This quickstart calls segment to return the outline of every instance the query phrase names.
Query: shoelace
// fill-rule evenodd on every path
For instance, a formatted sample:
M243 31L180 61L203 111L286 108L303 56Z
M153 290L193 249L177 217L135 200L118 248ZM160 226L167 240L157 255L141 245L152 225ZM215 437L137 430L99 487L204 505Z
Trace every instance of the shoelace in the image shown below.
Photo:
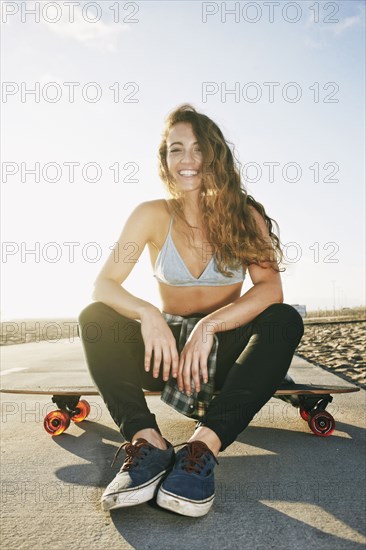
M125 451L127 456L122 466L121 471L127 471L137 463L134 461L135 457L142 457L142 453L141 451L143 447L147 447L154 448L147 441L141 438L134 444L127 442L123 443L118 449L115 455L111 464L112 468L121 450L125 447Z
M217 464L219 463L215 456L205 443L197 440L197 441L186 442L182 445L188 445L188 451L187 455L182 458L182 469L189 473L199 473L199 470L203 468L205 465L204 455L208 453L212 456Z

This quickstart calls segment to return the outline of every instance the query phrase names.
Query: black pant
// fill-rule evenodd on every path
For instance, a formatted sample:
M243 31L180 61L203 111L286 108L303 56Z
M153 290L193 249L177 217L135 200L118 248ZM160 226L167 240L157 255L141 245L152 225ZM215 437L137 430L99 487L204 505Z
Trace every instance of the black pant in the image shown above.
M214 431L222 441L220 452L233 442L280 386L290 366L294 352L302 337L304 330L302 318L295 308L285 303L270 306L249 323L232 330L216 333L219 341L217 355L215 389L221 391L211 402L205 415L200 422ZM144 344L141 333L141 324L118 313L112 308L101 302L93 302L83 309L79 316L79 331L90 372L113 418L125 439L130 441L137 431L147 428L153 428L160 432L155 416L148 408L143 390L161 391L165 383L162 378L162 365L157 379L153 378L151 368L149 372L144 371ZM170 327L178 345L181 325Z

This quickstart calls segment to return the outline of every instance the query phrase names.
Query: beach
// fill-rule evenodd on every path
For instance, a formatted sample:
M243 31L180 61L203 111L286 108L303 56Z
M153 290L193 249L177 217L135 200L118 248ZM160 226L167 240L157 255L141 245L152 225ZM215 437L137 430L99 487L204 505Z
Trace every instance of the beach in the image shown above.
M316 365L326 369L346 380L354 383L360 387L366 388L366 365L365 342L365 334L366 320L334 320L325 319L324 321L320 319L316 321L304 319L305 330L301 341L295 353L299 356Z

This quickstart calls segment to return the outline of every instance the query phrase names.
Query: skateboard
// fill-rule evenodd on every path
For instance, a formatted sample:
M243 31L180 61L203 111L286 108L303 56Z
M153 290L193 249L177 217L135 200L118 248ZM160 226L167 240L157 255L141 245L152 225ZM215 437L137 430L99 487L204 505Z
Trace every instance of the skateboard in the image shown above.
M316 436L329 436L335 431L335 421L332 415L325 410L328 404L332 402L334 394L357 392L361 389L353 386L335 386L298 384L287 381L278 388L273 396L289 403L299 409L300 417L307 422L310 429ZM57 387L1 388L0 392L5 393L41 395L52 395L52 401L59 408L47 414L44 419L44 429L53 436L57 436L63 433L69 426L71 421L78 423L86 419L90 412L90 404L81 396L96 396L100 395L96 387L90 386L78 387ZM160 395L161 392L144 390L144 395ZM220 394L216 391L215 395Z

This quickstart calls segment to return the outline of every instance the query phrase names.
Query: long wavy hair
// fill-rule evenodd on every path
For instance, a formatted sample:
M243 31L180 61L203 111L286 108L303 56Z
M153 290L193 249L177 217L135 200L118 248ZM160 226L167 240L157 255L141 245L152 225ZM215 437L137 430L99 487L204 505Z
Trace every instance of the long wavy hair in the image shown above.
M193 237L192 227L184 216L184 193L180 192L170 174L167 165L167 137L172 127L178 123L189 123L202 152L202 179L199 197L199 208L202 218L202 222L211 250L216 256L218 270L230 279L233 275L228 268L237 269L241 266L256 264L266 268L271 268L278 272L278 265L282 262L283 258L279 237L274 233L272 221L276 226L279 235L278 223L267 215L263 206L247 193L240 177L240 172L236 166L234 157L219 127L207 116L200 113L190 104L182 104L167 116L158 155L159 165L159 175L168 193L173 200L169 202L169 207L174 214L180 218ZM250 210L251 205L263 216L269 231L270 239L263 238L255 219Z

